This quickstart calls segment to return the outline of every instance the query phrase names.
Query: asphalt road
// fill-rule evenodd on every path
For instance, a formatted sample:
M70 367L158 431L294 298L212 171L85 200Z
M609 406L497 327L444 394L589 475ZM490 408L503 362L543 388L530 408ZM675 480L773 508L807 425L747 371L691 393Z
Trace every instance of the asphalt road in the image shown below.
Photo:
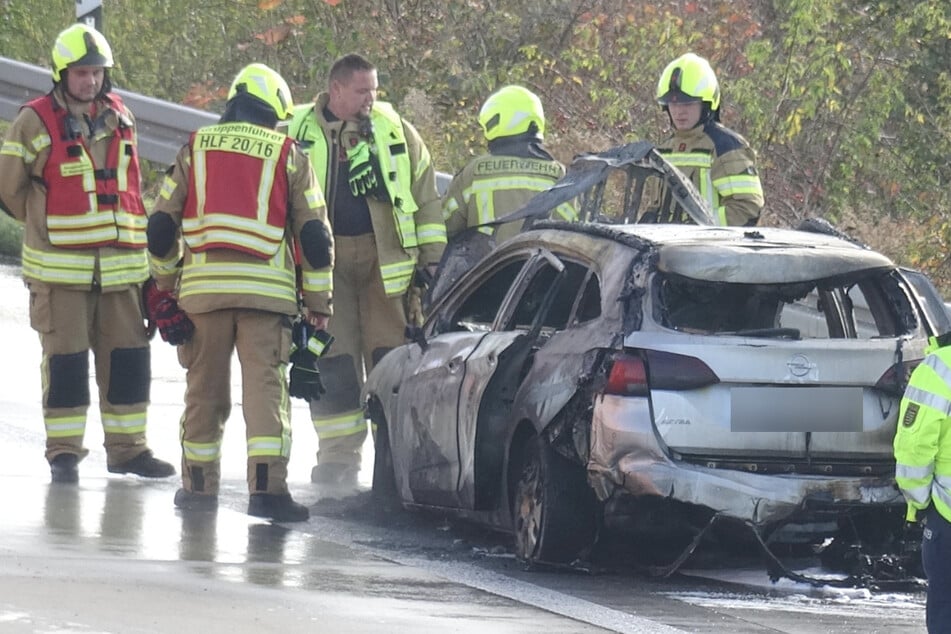
M51 485L43 453L43 434L39 403L39 345L26 316L27 297L15 267L0 265L0 350L5 351L0 371L0 622L0 632L153 633L192 629L202 632L380 632L384 631L517 632L704 632L821 634L924 632L923 596L919 593L881 593L770 583L763 568L726 561L659 581L618 563L591 571L526 570L512 557L507 538L435 513L417 513L382 507L369 501L370 447L358 491L319 488L308 481L317 443L303 402L294 402L295 443L289 470L293 496L313 508L310 522L280 526L246 516L244 427L235 384L235 407L226 429L221 506L216 514L180 514L171 503L179 478L155 481L106 473L99 421L93 406L85 438L91 454L80 466L79 486ZM171 348L159 340L153 342L153 381L148 440L158 456L178 463L177 421L181 413L184 378Z

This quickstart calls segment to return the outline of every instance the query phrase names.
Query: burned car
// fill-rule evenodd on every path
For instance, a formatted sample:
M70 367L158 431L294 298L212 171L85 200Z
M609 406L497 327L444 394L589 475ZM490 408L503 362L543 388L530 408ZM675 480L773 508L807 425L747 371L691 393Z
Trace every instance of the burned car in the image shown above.
M668 536L689 526L691 540L716 523L752 531L764 544L817 543L843 531L901 518L904 502L893 481L892 443L901 395L910 369L924 356L929 336L951 329L942 301L925 276L899 268L883 255L838 237L789 229L637 224L545 223L502 244L437 301L415 340L388 353L368 377L365 393L369 415L378 428L374 490L391 489L404 505L442 508L514 533L517 556L528 561L570 562L594 541L600 525L622 518L646 539Z
M675 553L650 569L660 575L675 571L702 541L733 540L762 547L773 572L794 576L775 555L787 547L838 544L842 560L858 561L864 575L872 565L865 552L888 553L900 538L904 501L894 483L892 444L900 400L910 371L923 357L931 337L951 330L945 306L931 282L815 219L803 229L718 227L694 188L645 142L577 158L564 179L500 222L524 217L531 228L500 245L488 244L478 230L446 251L424 326L407 330L412 342L389 351L367 378L363 394L368 415L377 427L373 490L408 507L436 508L513 533L517 558L527 562L569 563L586 556L600 536L619 530L649 551ZM585 222L573 224L535 220L570 199ZM644 206L641 195L652 178L667 191L662 213Z

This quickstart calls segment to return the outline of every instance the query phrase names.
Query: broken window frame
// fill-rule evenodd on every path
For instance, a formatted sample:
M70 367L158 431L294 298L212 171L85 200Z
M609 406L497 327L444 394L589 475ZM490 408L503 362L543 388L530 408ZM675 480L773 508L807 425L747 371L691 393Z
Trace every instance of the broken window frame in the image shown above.
M915 334L923 325L918 322L909 285L892 271L862 271L845 277L786 284L750 284L700 280L670 273L656 272L650 281L653 321L662 327L680 332L713 336L756 336L819 340L826 339L898 338ZM771 324L746 321L744 316L732 311L735 307L726 298L738 301L743 297L748 305L766 304L763 314L769 314L770 303L776 300L776 320ZM782 322L782 315L787 306L797 303L802 309L814 311L817 323L826 325L823 337L821 328L808 329ZM675 292L685 298L683 318L676 317ZM866 311L871 319L857 322L857 315ZM685 300L691 296L697 299L693 311ZM756 293L762 293L768 302L756 302ZM802 295L805 286L814 286ZM718 321L713 321L718 314L724 316ZM701 291L710 300L705 301Z

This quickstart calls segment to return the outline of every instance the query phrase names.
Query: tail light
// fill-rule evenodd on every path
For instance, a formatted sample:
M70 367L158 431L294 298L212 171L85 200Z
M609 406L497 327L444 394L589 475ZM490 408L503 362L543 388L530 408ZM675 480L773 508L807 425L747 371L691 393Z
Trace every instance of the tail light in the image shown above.
M642 396L648 393L647 371L644 362L639 356L625 354L619 354L613 361L605 390L606 394L633 396Z
M902 396L907 385L911 373L921 360L915 360L894 364L887 369L878 380L875 385L876 389L893 396L898 397Z
M689 356L657 351L644 350L637 353L626 352L615 355L608 377L605 393L626 396L644 396L648 394L649 389L678 390L695 389L718 383L719 379L716 375L703 361Z

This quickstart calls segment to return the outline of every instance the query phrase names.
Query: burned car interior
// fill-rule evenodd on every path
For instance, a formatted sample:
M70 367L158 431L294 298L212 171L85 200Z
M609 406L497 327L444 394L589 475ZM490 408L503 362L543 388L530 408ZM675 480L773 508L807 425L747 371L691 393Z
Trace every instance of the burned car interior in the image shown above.
M597 275L585 265L565 259L558 260L562 271L546 262L527 280L527 284L512 307L505 314L501 313L502 305L514 285L527 260L521 258L502 265L490 279L480 285L454 310L434 323L431 334L434 335L455 330L489 331L499 318L503 321L497 327L501 330L531 330L538 319L542 332L553 332L599 317L601 310L601 296ZM548 298L554 288L554 295Z
M909 298L894 281L889 270L879 274L862 276L854 279L830 279L782 284L741 284L695 280L676 275L663 275L654 286L655 299L654 303L655 317L659 323L675 330L699 334L715 334L759 337L812 338L858 338L891 337L912 333L919 326Z

